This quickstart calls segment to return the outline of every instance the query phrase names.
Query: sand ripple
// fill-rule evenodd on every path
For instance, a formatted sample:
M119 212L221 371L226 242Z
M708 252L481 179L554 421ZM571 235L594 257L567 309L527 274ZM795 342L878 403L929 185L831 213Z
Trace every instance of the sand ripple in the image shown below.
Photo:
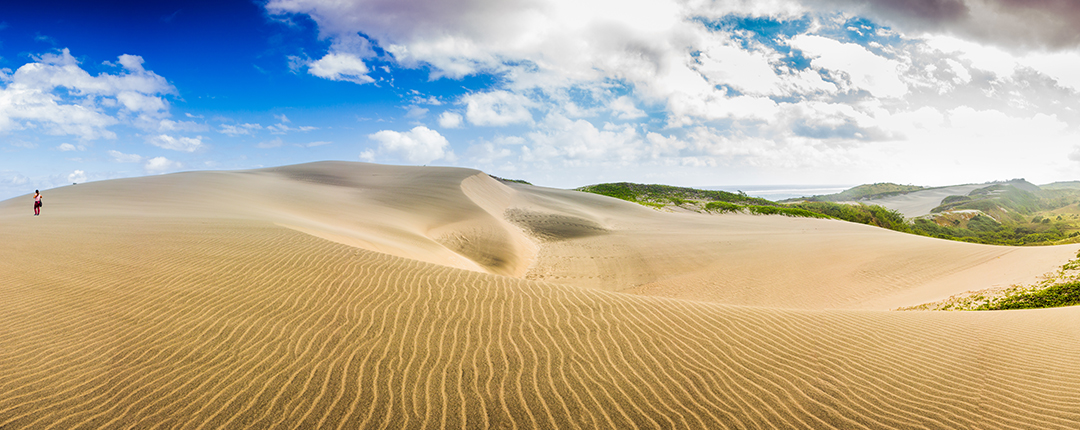
M802 311L730 306L618 294L461 270L353 248L262 222L159 218L9 221L0 231L0 383L0 429L140 428L374 428L637 428L1005 428L1074 429L1080 427L1080 309L979 313L900 313L857 311ZM27 230L38 234L32 244L24 241Z

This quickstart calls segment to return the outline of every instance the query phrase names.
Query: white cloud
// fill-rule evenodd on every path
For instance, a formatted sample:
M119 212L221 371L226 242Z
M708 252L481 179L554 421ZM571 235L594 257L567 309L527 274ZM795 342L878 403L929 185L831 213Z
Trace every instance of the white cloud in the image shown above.
M1073 150L1069 153L1068 158L1069 160L1080 163L1080 146L1075 146Z
M614 99L607 105L618 118L628 120L637 119L646 116L645 112L635 106L634 101L629 97L624 95Z
M999 78L1007 78L1011 76L1019 64L1016 57L1002 49L956 38L951 36L931 36L926 39L927 45L948 54L958 54L960 58L970 62L972 67L994 73Z
M122 163L136 163L140 162L144 159L142 156L135 154L127 154L114 150L110 150L106 152L117 162Z
M328 53L323 58L308 64L310 74L327 79L334 80L348 81L359 84L371 83L375 80L367 75L370 71L361 59L353 55L342 53Z
M454 112L449 111L445 111L439 116L438 121L440 127L447 128L457 128L461 126L464 120L461 114Z
M429 109L420 107L415 105L407 107L406 118L412 118L416 119L425 117L429 111Z
M317 127L311 126L307 126L291 127L284 123L289 121L285 118L286 121L281 123L276 124L266 127L266 129L271 131L272 134L285 134L289 132L299 131L304 132L310 131L319 129ZM284 115L281 116L284 118Z
M802 51L812 59L811 63L813 67L841 73L847 77L853 87L866 90L877 97L897 98L906 95L910 88L900 79L901 63L876 55L860 45L842 42L816 35L799 35L790 40L791 47Z
M947 58L946 61L950 68L956 76L954 83L959 84L966 84L971 82L972 77L969 71L959 62L951 58Z
M22 174L8 171L0 171L0 184L11 185L22 185L26 184L30 182L30 178Z
M189 121L175 121L168 119L163 119L155 121L149 118L143 118L149 121L148 126L144 126L143 129L154 130L155 128L154 124L156 123L156 131L161 132L199 132L206 131L209 129L207 125Z
M56 148L56 149L63 152L76 151L83 151L87 148L83 145L75 145L68 143L63 143Z
M331 144L333 142L327 141L314 141L303 145L301 146L309 148L327 145Z
M79 183L86 182L87 178L86 173L82 170L76 170L68 176L68 182Z
M6 86L0 90L0 132L40 126L49 134L74 135L87 140L117 137L108 127L119 124L119 118L107 111L115 108L121 111L142 115L167 116L168 104L161 96L177 92L163 77L142 68L142 57L126 55L120 57L120 62L125 68L125 72L114 74L102 73L94 77L82 68L68 50L57 53L33 57L35 61L23 65L10 75L2 76Z
M640 159L643 141L632 125L618 125L607 123L600 129L584 119L572 120L559 115L551 115L545 119L539 131L528 133L527 136L533 145L532 153L541 158L558 158L570 160L590 160L628 162Z
M706 40L701 52L697 59L698 65L696 69L704 75L710 83L717 85L727 85L739 90L744 93L763 95L779 95L781 91L781 82L768 55L776 53L756 52L750 51L729 40Z
M203 147L202 136L198 136L193 138L189 137L181 137L177 138L164 134L150 137L146 140L152 145L167 149L184 152L195 152Z
M254 134L255 130L259 130L263 128L260 124L248 123L235 125L227 124L220 124L218 132L229 135L234 137L242 135L250 135Z
M1054 53L1036 52L1028 54L1022 61L1023 64L1047 75L1054 79L1062 86L1070 88L1075 91L1080 91L1080 52L1076 51L1067 51Z
M384 130L367 136L372 140L378 142L379 152L395 154L412 163L419 164L426 164L436 160L453 157L453 153L449 151L449 141L436 131L423 126L418 126L404 133L388 130ZM372 159L374 154L368 152L368 159ZM365 154L361 154L362 160Z
M170 160L165 157L155 157L147 160L144 166L144 170L149 173L162 173L177 170L183 167L182 164L176 161Z
M524 96L502 90L497 90L489 92L468 94L462 97L461 102L466 105L466 117L471 124L482 126L502 126L532 122L532 116L528 108L536 104Z
M481 74L493 77L495 83L459 98L455 107L438 115L438 126L447 129L463 126L523 126L528 141L516 148L479 138L467 154L486 163L510 162L514 153L528 160L584 164L600 160L645 160L666 165L694 166L821 167L855 163L867 173L914 171L919 162L904 158L905 151L928 152L928 141L952 151L981 152L983 138L993 141L998 154L1004 154L1004 138L986 134L996 129L1016 142L1040 141L998 127L997 121L1020 130L1035 131L1049 142L1039 153L1065 159L1074 147L1061 148L1080 120L1074 95L1032 75L1032 69L1069 88L1080 88L1080 52L1016 54L958 39L849 23L854 14L813 11L823 4L851 3L885 5L886 1L838 0L664 0L628 3L611 0L520 0L465 2L271 0L266 7L271 14L305 13L316 21L321 35L331 42L326 64L342 55L354 61L355 74L368 79L370 51L347 48L361 33L380 48L379 60L392 66L429 70L433 79ZM797 35L727 26L729 14L780 20L805 19L810 27ZM365 150L360 159L371 160L382 153L406 154L415 144ZM854 43L834 36L850 25L869 39ZM405 104L428 107L419 92L408 92ZM402 142L405 134L387 131L381 138ZM643 124L635 128L617 125L632 119ZM955 109L967 103L978 115ZM988 83L988 71L999 79ZM785 43L796 51L788 57Z

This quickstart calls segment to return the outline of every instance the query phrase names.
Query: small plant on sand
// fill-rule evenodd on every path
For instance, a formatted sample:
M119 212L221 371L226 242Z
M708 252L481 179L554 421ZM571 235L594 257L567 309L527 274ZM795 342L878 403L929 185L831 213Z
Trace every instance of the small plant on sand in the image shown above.
M1032 285L1014 285L1007 288L990 289L963 293L942 301L910 307L900 308L896 310L939 310L943 311L962 310L1001 310L1047 308L1080 305L1080 253L1077 258L1063 265L1058 271L1048 275L1041 281Z

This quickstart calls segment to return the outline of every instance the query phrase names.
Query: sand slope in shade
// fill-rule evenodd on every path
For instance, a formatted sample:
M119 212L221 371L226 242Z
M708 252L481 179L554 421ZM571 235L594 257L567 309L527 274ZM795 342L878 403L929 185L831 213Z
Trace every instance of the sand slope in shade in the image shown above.
M250 172L207 172L77 185L47 192L44 216L35 219L21 200L0 203L0 410L0 428L1016 428L1077 428L1080 418L1080 308L974 313L892 312L834 307L868 308L953 289L943 281L977 279L971 271L1068 258L1075 248L999 248L938 241L837 222L769 217L702 217L659 213L603 198L555 190L507 187L473 171L324 163ZM746 284L707 281L743 263L776 286L741 272ZM628 289L700 296L739 305L626 294ZM836 261L834 277L811 266ZM771 258L773 271L750 257ZM956 264L922 265L954 257ZM701 283L680 291L681 280ZM907 256L893 267L886 260Z

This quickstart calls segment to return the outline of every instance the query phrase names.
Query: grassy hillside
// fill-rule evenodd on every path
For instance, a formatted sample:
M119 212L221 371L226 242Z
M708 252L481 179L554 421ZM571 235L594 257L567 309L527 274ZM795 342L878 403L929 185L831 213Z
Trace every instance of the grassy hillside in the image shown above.
M735 193L659 185L645 185L625 182L593 185L579 188L576 190L614 197L656 208L674 207L697 212L718 213L743 212L752 214L839 219L851 222L874 225L895 230L907 231L907 226L902 215L880 206L839 204L830 202L805 202L793 204L780 203L760 198L750 197L743 193Z
M1039 186L1040 189L1045 190L1054 190L1067 189L1080 190L1080 181L1064 181L1062 182L1056 182Z
M962 196L948 196L930 217L908 220L897 212L877 205L860 204L844 204L821 200L802 201L791 203L775 202L742 194L653 184L615 183L591 185L576 190L614 197L656 208L674 208L705 213L723 213L738 212L767 215L775 214L802 217L830 218L877 226L893 230L943 239L997 245L1038 245L1080 242L1080 190L1059 189L1044 190L1021 179L991 184ZM848 198L838 197L845 193L825 196L836 200L853 200L852 196L880 196L884 193L901 193L923 188L883 183L858 186L846 191Z
M815 196L798 200L832 202L856 201L897 195L919 190L926 189L926 187L910 185L903 185L892 183L876 183L874 184L865 184L857 186L836 194Z
M1064 209L1076 205L1080 198L1080 191L1063 188L1044 190L1022 179L1015 179L1010 181L992 184L972 191L965 196L949 196L937 207L931 210L931 216L914 220L911 229L916 233L934 237L980 243L1008 245L1048 244L1072 242L1080 235L1080 218Z
M652 184L621 183L609 183L585 186L575 189L579 191L600 194L654 207L675 206L683 206L692 207L698 210L704 209L703 204L710 202L725 202L743 205L780 206L776 203L765 199L750 197L743 193L736 193Z

